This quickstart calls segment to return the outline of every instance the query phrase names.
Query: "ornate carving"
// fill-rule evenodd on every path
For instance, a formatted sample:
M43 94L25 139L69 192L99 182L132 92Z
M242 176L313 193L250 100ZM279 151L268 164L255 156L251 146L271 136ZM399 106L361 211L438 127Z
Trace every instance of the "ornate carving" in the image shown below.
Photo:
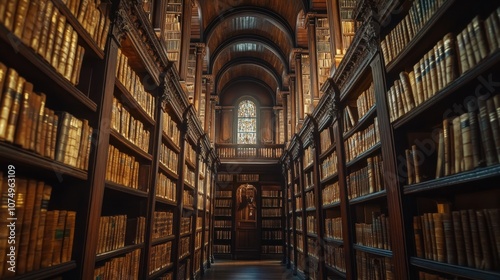
M116 14L113 31L113 35L119 44L120 42L125 38L126 34L130 32L130 23L127 18L127 12L122 8L120 8L116 13Z

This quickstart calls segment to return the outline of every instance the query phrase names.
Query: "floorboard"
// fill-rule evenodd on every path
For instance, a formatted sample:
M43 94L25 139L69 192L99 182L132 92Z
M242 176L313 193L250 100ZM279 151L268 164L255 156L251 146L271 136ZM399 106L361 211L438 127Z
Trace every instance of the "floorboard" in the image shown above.
M206 272L202 280L222 280L226 279L235 280L261 280L265 279L282 280L296 280L301 279L292 275L292 271L286 268L280 261L272 260L249 261L233 260L216 260Z

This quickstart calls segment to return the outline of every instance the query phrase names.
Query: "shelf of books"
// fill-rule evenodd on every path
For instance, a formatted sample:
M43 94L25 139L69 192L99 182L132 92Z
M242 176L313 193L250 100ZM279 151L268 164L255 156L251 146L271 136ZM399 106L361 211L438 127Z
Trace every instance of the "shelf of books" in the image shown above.
M499 52L493 22L498 22L500 9L497 2L481 7L458 1L439 1L438 5L428 9L422 21L410 31L402 23L412 18L421 4L417 1L405 11L404 18L394 24L393 29L388 29L384 38L393 38L396 29L404 29L409 34L404 45L397 44L393 55L383 54L388 71L387 98L395 100L397 105L389 108L394 131L396 154L402 160L397 162L399 182L405 198L413 206L405 210L408 240L412 241L408 247L410 258L409 264L411 277L428 277L436 274L448 278L456 277L470 279L493 279L499 277L499 250L495 243L498 235L494 225L500 205L497 199L500 194L494 183L498 178L500 147L498 128L499 96L496 90L488 85L500 68ZM447 24L442 28L433 28L449 21L451 15L455 20L455 24ZM426 43L416 48L415 43L424 42L423 36ZM466 13L460 7L468 7ZM381 46L389 41L381 41Z
M284 232L283 225L285 221L283 218L283 213L284 209L283 204L283 192L279 186L262 185L261 190L261 233L262 237L261 252L261 256L282 259L284 244ZM281 218L276 219L276 215Z
M354 18L354 13L356 8L357 0L338 0L339 7L340 13L341 27L342 41L342 45L343 53L344 55L347 51L353 40L356 30L356 22Z
M304 110L303 108L304 115L311 113L312 101L312 96L310 82L311 81L310 74L310 58L308 54L301 54L302 77L303 97Z
M233 222L233 186L234 174L217 173L217 187L215 191L215 196L213 201L214 205L213 236L213 253L216 258L232 258L233 250L232 252Z
M181 41L181 37L182 13L182 0L168 0L166 4L165 22L163 28L163 44L165 51L166 49L168 59L178 65L180 56Z
M323 84L327 79L330 75L330 72L333 60L332 59L332 54L330 40L330 28L328 18L316 18L316 43L318 63L318 73L319 87L321 88Z

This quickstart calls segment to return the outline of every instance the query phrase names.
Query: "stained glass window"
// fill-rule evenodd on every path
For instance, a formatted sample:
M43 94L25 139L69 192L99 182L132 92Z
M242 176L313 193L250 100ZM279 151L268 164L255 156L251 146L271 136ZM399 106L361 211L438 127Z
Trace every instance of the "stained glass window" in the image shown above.
M245 100L240 102L238 106L238 117L237 144L256 144L257 140L256 138L257 124L256 107L255 103L249 100Z

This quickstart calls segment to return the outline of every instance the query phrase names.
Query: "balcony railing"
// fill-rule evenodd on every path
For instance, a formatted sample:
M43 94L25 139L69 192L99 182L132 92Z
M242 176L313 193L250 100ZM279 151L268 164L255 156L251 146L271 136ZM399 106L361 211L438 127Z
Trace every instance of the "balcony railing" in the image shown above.
M280 158L283 152L284 148L284 144L265 144L259 145L255 144L230 144L216 144L216 151L219 156L220 160L229 160L227 159L236 160L244 159L247 160L276 160Z

